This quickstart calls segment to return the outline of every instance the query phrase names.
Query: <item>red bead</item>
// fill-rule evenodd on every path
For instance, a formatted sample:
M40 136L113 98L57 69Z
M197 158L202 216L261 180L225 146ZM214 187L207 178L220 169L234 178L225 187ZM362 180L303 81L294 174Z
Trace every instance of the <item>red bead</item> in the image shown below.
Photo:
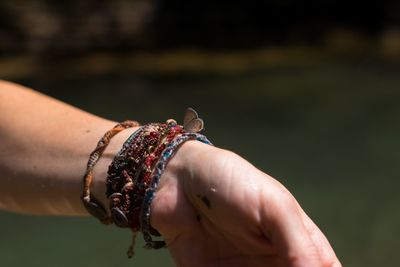
M143 182L145 183L149 183L150 181L151 176L150 178L151 173L147 172L146 173L143 177Z
M146 166L149 167L150 167L151 163L153 159L151 155L150 156L146 158L145 163Z

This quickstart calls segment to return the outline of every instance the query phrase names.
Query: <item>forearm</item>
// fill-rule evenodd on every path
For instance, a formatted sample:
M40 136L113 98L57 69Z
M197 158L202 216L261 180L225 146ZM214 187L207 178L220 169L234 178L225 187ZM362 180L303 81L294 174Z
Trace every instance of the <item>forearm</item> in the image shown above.
M88 157L99 139L106 131L113 127L115 123L98 117L51 98L15 84L0 81L0 208L18 212L38 214L52 214L75 215L86 214L79 197L82 189L82 178ZM124 141L134 129L128 129L115 136L95 169L94 192L98 198L104 198L104 183L107 166Z

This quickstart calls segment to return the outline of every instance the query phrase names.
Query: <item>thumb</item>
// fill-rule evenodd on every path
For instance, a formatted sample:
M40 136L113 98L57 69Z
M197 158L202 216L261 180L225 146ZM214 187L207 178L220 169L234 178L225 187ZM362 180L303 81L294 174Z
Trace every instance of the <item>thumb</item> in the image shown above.
M280 193L275 193L273 198L269 200L262 210L262 217L264 234L266 234L271 240L272 244L274 244L280 256L289 266L298 267L318 267L323 266L319 253L319 251L312 240L308 230L304 225L300 211L297 207L297 203L290 193L280 190Z

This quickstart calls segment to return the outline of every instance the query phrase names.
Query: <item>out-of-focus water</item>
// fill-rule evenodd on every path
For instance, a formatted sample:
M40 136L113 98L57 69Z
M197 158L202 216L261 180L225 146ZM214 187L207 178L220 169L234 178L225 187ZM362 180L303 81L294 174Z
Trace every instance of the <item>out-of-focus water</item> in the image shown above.
M217 145L237 152L259 168L277 178L285 184L327 236L345 266L359 267L380 266L396 266L398 250L400 246L399 178L400 140L400 76L397 68L374 65L346 64L346 65L268 69L229 75L211 75L137 76L126 73L97 76L65 78L38 77L19 81L36 89L96 114L116 120L131 118L142 122L163 121L171 117L180 120L186 107L194 107L206 122L206 135ZM89 218L32 217L0 212L0 265L17 267L36 266L97 266L174 266L166 251L151 252L140 249L133 260L127 260L125 253L130 241L130 234L126 231L97 224L96 220Z

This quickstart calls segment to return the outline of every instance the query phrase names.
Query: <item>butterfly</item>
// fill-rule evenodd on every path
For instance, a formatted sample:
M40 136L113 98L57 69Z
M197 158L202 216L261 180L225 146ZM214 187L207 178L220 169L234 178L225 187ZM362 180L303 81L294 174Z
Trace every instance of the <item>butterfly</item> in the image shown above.
M183 123L184 128L187 132L191 132L196 133L202 131L204 128L204 121L200 118L199 118L198 114L195 110L191 108L187 108L187 109L185 112Z

